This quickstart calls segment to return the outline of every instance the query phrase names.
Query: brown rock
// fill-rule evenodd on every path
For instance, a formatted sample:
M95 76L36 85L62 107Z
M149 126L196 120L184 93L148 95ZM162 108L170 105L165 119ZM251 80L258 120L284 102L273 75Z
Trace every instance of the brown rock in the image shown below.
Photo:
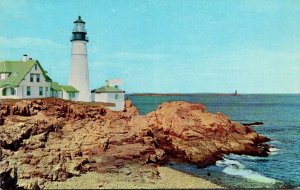
M0 117L0 126L4 125L4 123L5 119L2 117Z
M214 163L224 154L233 153L266 156L268 151L268 146L263 143L269 139L259 135L252 129L233 122L222 113L214 114L209 113L203 105L184 102L162 103L157 110L144 116L139 115L138 109L129 100L125 102L126 112L113 112L100 105L92 105L84 103L79 103L53 98L19 101L11 103L5 103L0 107L5 123L0 128L0 135L3 156L3 162L11 161L17 164L22 179L29 180L34 176L40 180L49 180L62 181L73 176L77 176L89 171L106 172L136 176L146 175L150 179L158 177L156 168L157 164L164 164L171 156L203 166ZM29 182L28 184L34 185L35 181Z
M125 103L125 108L129 108L133 106L132 101L130 100L126 100Z
M156 138L160 148L164 149L168 154L180 159L196 163L200 166L212 164L219 159L225 154L233 153L240 154L248 154L258 156L266 156L268 153L268 146L261 144L268 141L268 138L260 136L256 132L249 128L233 122L225 115L221 113L213 114L209 113L203 105L199 104L193 104L180 101L176 102L166 102L160 105L157 110L146 115L150 126Z

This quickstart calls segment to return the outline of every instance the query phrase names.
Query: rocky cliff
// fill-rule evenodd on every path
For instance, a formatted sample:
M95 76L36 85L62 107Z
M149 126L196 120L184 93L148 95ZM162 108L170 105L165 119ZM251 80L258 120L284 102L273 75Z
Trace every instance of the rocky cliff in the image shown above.
M208 112L204 106L200 104L194 104L178 101L176 102L165 102L158 107L156 111L150 113L146 116L149 126L152 130L160 148L164 150L170 156L194 163L195 163L199 166L204 166L215 163L217 160L221 159L224 154L234 153L235 154L245 154L255 156L268 156L269 145L265 144L269 139L258 134L251 128L247 126L243 126L230 120L227 116L221 113L212 114Z
M203 105L184 102L163 103L157 110L144 116L139 115L137 108L129 101L126 102L126 109L122 112L113 112L97 104L89 103L80 103L50 98L48 99L13 101L7 101L1 104L0 125L1 154L0 173L13 166L18 168L19 186L31 189L35 183L42 187L45 181L62 181L73 176L77 176L90 171L101 173L112 173L120 175L130 175L129 179L134 181L154 179L160 177L156 166L165 163L169 158L173 158L194 163L200 166L205 166L213 163L227 153L246 154L260 156L267 156L269 147L265 144L269 139L259 135L252 129L231 121L228 117L220 113L215 114L209 113Z

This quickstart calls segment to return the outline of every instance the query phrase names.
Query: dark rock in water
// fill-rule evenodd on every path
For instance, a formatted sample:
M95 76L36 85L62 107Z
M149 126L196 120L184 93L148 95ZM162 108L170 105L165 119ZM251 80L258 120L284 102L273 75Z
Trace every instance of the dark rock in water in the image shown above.
M263 125L263 122L254 122L250 123L240 123L244 126L258 126Z
M239 166L236 164L231 164L231 167L235 169L239 169Z

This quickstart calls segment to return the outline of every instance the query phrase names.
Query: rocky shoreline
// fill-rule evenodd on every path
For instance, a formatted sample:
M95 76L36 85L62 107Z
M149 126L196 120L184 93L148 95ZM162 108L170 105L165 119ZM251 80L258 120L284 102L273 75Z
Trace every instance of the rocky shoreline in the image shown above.
M138 109L132 105L131 101L126 101L126 109L122 112L113 112L99 105L93 105L68 101L60 99L48 98L43 99L12 101L5 101L1 103L0 125L1 152L0 173L6 172L13 167L18 168L18 187L31 188L37 183L42 189L48 182L61 182L73 177L92 172L102 175L124 176L128 183L153 184L160 178L159 166L167 162L170 158L186 162L194 163L201 167L213 164L225 154L233 153L238 154L246 154L256 156L269 156L269 146L264 143L270 140L258 134L251 128L234 122L222 113L213 114L208 112L202 104L194 104L180 101L163 103L154 111L146 115L139 115ZM106 181L101 187L108 188L111 181Z

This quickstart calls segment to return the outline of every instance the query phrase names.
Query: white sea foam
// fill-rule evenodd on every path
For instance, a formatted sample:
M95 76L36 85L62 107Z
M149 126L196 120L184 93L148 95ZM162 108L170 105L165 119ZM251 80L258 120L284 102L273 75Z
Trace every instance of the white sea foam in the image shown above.
M265 160L268 158L264 157L260 157L247 155L245 155L241 156L248 160L258 160L256 161L261 160Z
M224 158L224 160L220 160L216 162L216 165L219 166L224 167L228 167L230 166L236 168L244 169L245 167L246 166L242 164L236 160L233 160Z
M264 183L275 184L276 182L276 180L262 175L257 172L254 171L249 169L246 169L245 165L235 160L225 159L227 158L223 159L225 160L217 161L216 165L222 167L224 167L223 172L230 175L240 176L243 178L258 182Z
M280 149L273 147L272 147L269 149L271 153L269 154L273 155L278 154L278 153Z

